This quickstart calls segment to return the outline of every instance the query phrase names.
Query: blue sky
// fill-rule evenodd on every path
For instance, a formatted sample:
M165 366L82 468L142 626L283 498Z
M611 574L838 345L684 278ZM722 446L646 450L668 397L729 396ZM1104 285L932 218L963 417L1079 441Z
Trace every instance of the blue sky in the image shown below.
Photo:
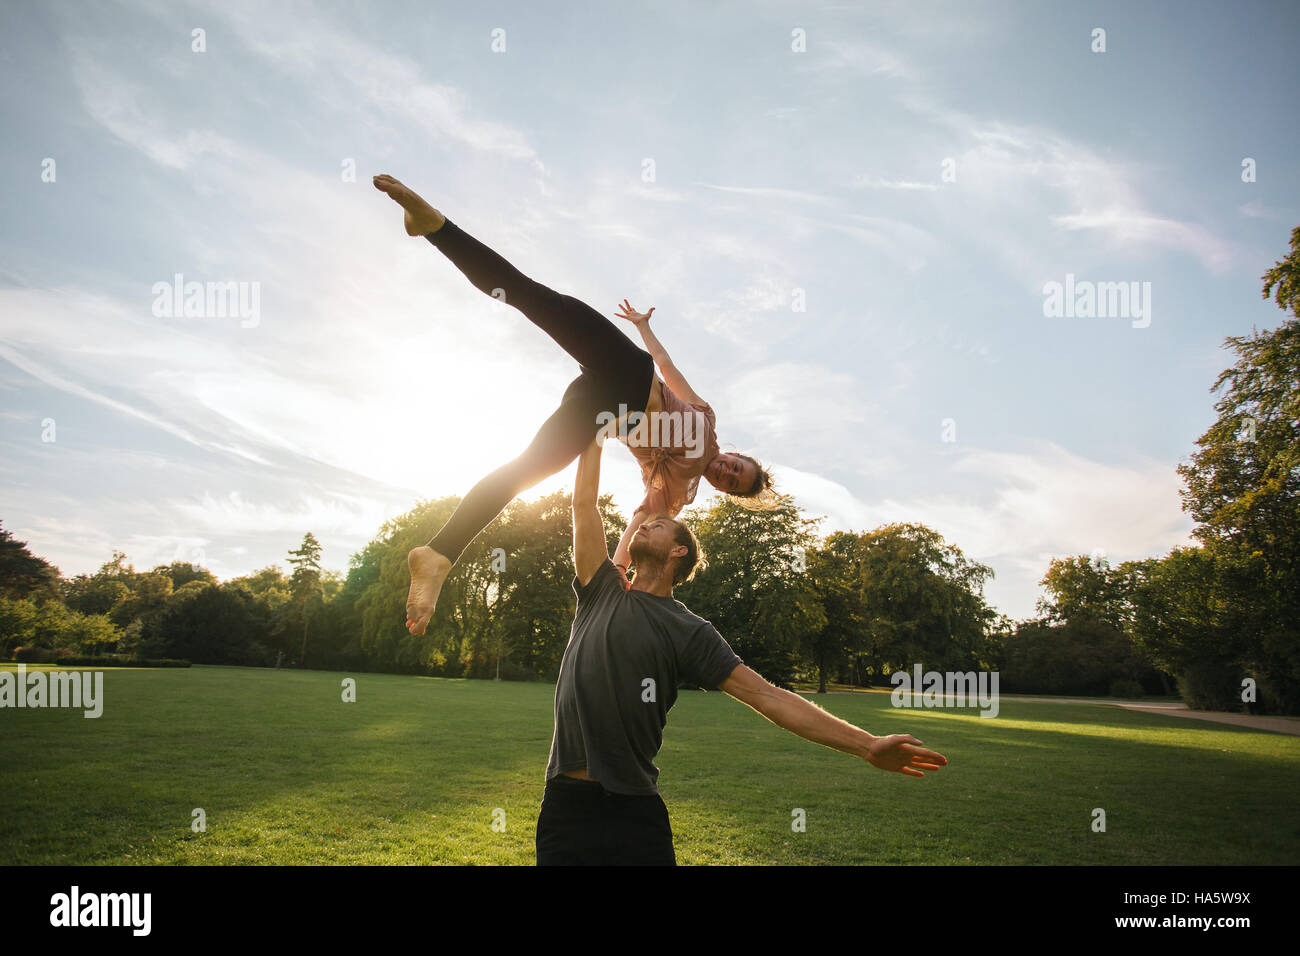
M1260 297L1260 274L1285 254L1300 208L1294 93L1300 18L1289 3L1048 3L246 4L5 5L0 12L2 215L0 219L0 521L68 575L93 570L119 548L138 566L198 558L223 579L277 562L311 529L334 569L416 499L456 493L522 449L575 373L574 363L517 312L486 299L426 242L405 238L397 209L369 185L374 172L394 174L530 275L613 316L619 300L655 310L654 328L692 384L716 408L721 442L762 458L824 531L920 521L996 572L985 597L1011 617L1029 617L1051 557L1102 552L1113 564L1190 542L1175 469L1214 418L1211 382L1233 360L1222 339L1280 323L1283 314ZM1149 282L1151 320L1044 315L1045 283ZM257 319L156 315L154 285L183 280L241 282L259 292ZM603 483L627 512L642 496L630 453L607 451ZM531 493L572 486L572 467ZM1244 159L1255 160L1256 182L1242 182Z

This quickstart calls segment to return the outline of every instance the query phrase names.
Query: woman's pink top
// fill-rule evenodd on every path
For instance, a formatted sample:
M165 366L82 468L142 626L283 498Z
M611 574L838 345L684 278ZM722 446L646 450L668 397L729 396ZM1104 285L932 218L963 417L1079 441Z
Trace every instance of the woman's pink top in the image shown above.
M694 404L685 402L673 393L663 381L658 380L661 396L661 411L645 416L637 428L631 430L625 440L629 448L640 463L647 496L636 510L675 515L694 500L700 478L707 466L720 453L715 431L715 413L707 403Z

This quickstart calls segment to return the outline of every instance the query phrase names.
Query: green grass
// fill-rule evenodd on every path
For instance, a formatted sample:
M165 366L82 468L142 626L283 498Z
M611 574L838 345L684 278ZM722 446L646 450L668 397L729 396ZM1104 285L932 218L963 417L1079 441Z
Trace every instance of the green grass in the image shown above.
M357 674L358 702L342 704L337 673L198 667L183 670L105 669L103 717L85 720L80 711L0 708L0 864L311 864L533 864L535 827L552 730L553 686ZM974 710L894 710L885 694L828 695L818 701L830 711L875 733L910 732L949 757L949 767L920 779L879 772L861 761L800 740L721 693L681 692L665 733L660 782L682 864L1293 864L1300 861L1300 738L1095 705L1019 703L1004 697L998 718L982 720ZM206 810L207 832L191 833L191 810ZM1107 833L1091 832L1092 809L1106 810ZM791 832L793 808L806 810L807 832ZM491 829L496 808L505 810L505 832Z

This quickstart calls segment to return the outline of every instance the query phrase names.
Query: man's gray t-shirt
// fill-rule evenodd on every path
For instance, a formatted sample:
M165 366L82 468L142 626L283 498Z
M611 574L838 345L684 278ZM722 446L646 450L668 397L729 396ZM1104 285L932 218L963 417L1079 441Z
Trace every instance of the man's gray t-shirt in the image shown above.
M578 602L570 638L561 662L555 695L555 729L545 780L580 767L612 793L657 794L658 769L652 761L660 748L668 712L675 702L680 681L714 690L742 662L718 631L676 599L624 588L620 574L608 557L585 587L572 579Z

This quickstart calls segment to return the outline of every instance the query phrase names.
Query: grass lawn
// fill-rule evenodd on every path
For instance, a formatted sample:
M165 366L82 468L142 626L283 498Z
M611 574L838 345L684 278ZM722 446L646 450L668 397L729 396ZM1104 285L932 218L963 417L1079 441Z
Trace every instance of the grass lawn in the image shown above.
M357 674L357 703L341 702L341 673L196 667L188 669L104 669L104 715L86 720L80 710L0 708L0 864L439 864L530 864L552 728L553 685ZM831 694L818 701L831 712L874 733L910 732L949 758L949 767L920 779L886 773L785 732L724 694L682 691L670 717L658 763L681 864L999 864L1140 865L1294 864L1300 861L1300 738L1101 706L1002 701L998 718L982 720L974 710L894 710L886 694ZM206 811L206 833L190 831L195 807ZM1106 833L1092 832L1092 810L1106 812ZM806 832L791 831L795 808L806 812ZM505 831L492 829L495 810L504 810Z

